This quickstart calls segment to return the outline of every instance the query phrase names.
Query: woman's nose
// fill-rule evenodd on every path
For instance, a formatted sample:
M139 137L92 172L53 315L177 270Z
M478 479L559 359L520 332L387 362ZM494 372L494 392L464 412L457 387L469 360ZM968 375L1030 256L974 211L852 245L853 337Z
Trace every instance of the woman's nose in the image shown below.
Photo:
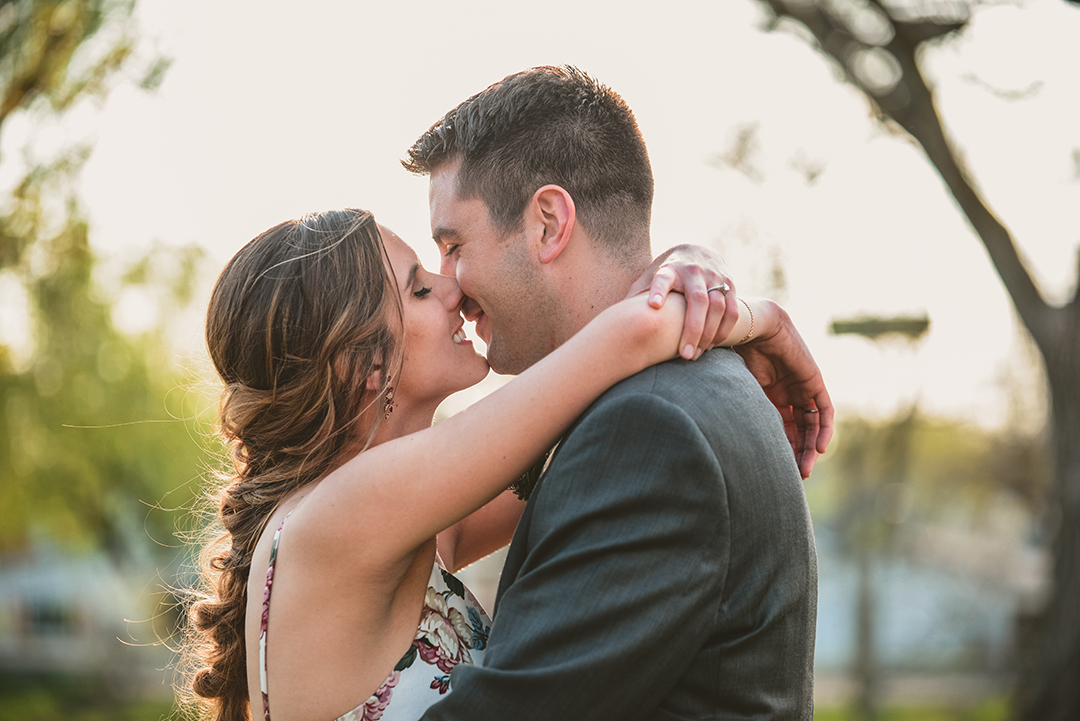
M438 280L440 297L448 308L456 312L459 312L465 297L460 288L456 279L453 275L439 275Z

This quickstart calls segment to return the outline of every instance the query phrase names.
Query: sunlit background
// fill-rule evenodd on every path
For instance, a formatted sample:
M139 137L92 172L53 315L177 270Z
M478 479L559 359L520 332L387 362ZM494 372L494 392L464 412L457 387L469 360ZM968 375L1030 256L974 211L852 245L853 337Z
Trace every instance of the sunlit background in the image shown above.
M820 363L843 424L832 448L806 486L818 536L821 579L817 652L818 716L827 719L884 709L916 709L914 718L1004 718L1025 624L1046 597L1049 569L1044 523L1048 465L1042 450L1048 405L1041 365L984 250L919 147L873 118L868 102L792 23L773 27L759 2L552 2L539 6L496 2L296 3L139 0L129 29L138 40L100 97L81 97L59 116L39 105L7 116L0 135L0 184L7 214L19 204L10 197L31 169L92 146L86 165L42 197L44 236L64 223L66 198L76 196L96 261L87 286L117 330L96 349L96 378L123 388L146 366L149 403L120 403L120 391L77 390L47 353L61 334L36 312L26 279L45 277L58 265L45 251L30 252L18 271L0 263L0 343L5 374L32 380L2 387L10 462L2 467L18 519L0 547L0 694L2 719L74 718L64 695L81 692L50 677L105 673L118 718L154 718L170 710L170 651L152 642L173 624L163 587L184 585L183 547L171 531L197 527L183 511L208 475L206 411L214 402L201 339L201 317L210 286L226 259L262 229L307 212L346 206L366 208L414 245L429 268L438 266L427 223L427 180L409 175L397 162L415 138L452 106L509 73L540 64L575 64L618 91L633 108L649 148L657 183L652 232L654 252L685 241L713 246L724 253L740 293L773 296L788 309ZM1075 292L1080 215L1080 8L1059 0L974 4L968 27L925 48L920 58L940 112L985 200L1013 233L1038 284L1050 301L1064 303ZM96 480L83 493L105 521L87 523L63 503L32 501L36 474L53 474L51 498L65 495L64 480L85 472ZM833 322L861 317L929 319L927 332L909 336L832 333ZM66 462L62 456L105 446L118 455L153 455L158 463ZM469 570L472 583L489 599L498 558ZM106 28L73 63L87 65L118 33ZM168 481L114 483L117 474L155 474L171 463ZM448 414L501 380L493 378L447 403ZM950 13L968 3L922 3ZM29 439L30 416L46 435Z

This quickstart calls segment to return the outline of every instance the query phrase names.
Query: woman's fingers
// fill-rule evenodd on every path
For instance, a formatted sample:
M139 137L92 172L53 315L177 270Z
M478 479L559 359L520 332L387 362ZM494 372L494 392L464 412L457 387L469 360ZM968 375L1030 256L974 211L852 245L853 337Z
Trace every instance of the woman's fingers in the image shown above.
M669 266L662 266L652 278L649 290L649 304L654 308L659 308L663 306L664 301L676 284L677 276L676 270Z
M716 332L713 337L725 340L731 335L738 320L740 311L740 305L737 299L734 282L723 276L714 281L710 287L717 288L709 293L714 300L719 296L719 302L715 307L719 314L720 320ZM733 338L731 342L737 342L740 338Z
M708 299L708 308L701 336L698 343L697 356L717 344L718 340L722 340L724 336L720 336L720 328L729 305L723 295L717 290L707 291Z
M698 356L710 306L710 301L704 279L699 276L694 276L690 278L683 278L683 292L687 299L687 310L682 337L680 341L680 355L686 359L693 359Z

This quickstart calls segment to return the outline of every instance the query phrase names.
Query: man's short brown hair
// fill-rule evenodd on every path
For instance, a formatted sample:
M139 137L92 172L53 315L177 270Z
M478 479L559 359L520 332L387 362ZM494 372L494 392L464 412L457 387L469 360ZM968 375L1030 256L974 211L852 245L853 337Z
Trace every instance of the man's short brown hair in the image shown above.
M542 66L511 75L466 100L445 115L414 143L402 165L412 172L426 176L448 162L461 158L456 191L459 197L483 199L494 225L505 233L520 228L525 207L535 191L546 184L560 185L573 197L579 221L596 242L616 258L628 258L648 249L648 232L653 194L653 179L646 148L630 108L619 95L576 68Z

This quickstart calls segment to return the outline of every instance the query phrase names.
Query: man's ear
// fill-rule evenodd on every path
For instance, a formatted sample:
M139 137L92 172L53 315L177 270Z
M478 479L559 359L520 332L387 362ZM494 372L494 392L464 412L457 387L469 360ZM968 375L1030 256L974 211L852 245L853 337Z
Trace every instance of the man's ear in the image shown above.
M572 196L559 185L550 184L537 189L532 199L531 206L544 231L540 240L539 259L541 263L550 263L556 259L568 243L576 223L576 209Z

